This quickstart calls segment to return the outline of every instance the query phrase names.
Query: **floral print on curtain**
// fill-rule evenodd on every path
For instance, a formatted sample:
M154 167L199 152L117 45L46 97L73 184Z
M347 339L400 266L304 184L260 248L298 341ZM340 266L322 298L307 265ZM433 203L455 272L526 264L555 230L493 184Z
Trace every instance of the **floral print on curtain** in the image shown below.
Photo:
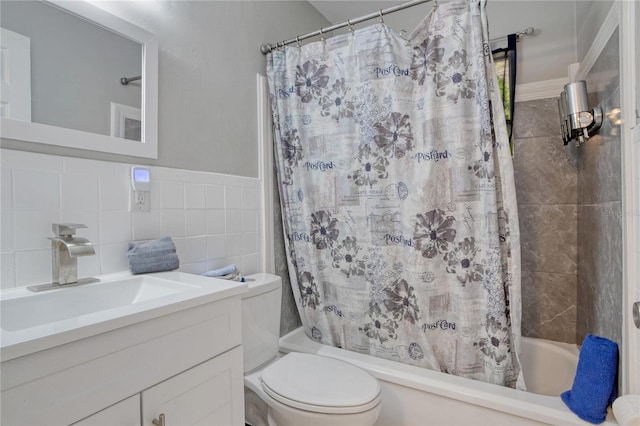
M289 47L269 53L267 67L273 113L276 161L291 282L305 331L314 340L346 349L505 386L524 388L518 357L520 334L520 269L519 233L513 172L504 117L489 48L484 2L472 1L440 5L431 12L407 40L380 23L300 47Z

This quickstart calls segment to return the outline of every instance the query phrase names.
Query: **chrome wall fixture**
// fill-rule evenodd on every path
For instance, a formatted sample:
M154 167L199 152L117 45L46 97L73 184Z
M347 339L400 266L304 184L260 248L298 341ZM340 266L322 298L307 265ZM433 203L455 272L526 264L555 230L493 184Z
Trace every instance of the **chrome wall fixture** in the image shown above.
M589 108L586 82L582 80L567 83L558 100L561 127L564 145L566 145L572 140L577 139L577 145L581 144L599 129L603 120L603 113L601 107Z
M120 79L120 83L123 85L127 85L131 82L135 81L140 80L142 79L142 75L137 75L139 76L129 77L121 77Z

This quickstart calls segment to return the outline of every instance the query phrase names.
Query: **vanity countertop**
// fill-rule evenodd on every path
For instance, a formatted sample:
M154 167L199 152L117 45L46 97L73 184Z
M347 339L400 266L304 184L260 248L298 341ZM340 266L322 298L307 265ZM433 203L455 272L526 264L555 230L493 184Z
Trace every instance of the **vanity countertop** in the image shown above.
M0 360L5 361L117 329L244 293L248 288L246 283L206 277L175 271L136 275L125 272L100 276L97 283L40 292L31 292L25 287L0 291Z

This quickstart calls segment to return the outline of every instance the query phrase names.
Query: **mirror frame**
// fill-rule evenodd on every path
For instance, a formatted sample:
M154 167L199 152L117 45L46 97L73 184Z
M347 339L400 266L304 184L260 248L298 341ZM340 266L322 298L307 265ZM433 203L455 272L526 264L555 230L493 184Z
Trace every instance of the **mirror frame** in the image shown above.
M106 135L38 123L22 121L5 118L0 118L0 137L3 138L94 151L154 159L158 159L158 133L157 129L158 103L158 41L155 35L86 1L45 0L45 2L95 24L142 45L142 60L141 109L142 125L141 142L133 141Z

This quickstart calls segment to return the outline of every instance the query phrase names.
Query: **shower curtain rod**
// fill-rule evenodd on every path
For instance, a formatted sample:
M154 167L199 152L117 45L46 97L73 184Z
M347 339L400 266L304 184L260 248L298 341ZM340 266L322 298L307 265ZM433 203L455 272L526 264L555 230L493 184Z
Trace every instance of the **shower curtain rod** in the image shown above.
M293 38L276 43L275 46L270 44L264 44L260 46L260 50L263 55L267 54L275 48L283 47L288 44L297 43L303 40L319 35L325 36L324 34L341 28L348 27L377 17L382 21L382 16L391 13L409 8L414 6L432 1L432 0L413 0L371 13L357 18L349 19L345 22L324 28ZM529 27L524 30L516 33L518 40L523 36L531 35L535 32L533 27ZM490 40L492 42L507 39L508 35ZM437 6L437 0L433 0L435 3Z
M520 41L521 36L522 37L529 36L534 34L535 30L533 27L528 27L523 30L515 33L516 37L516 41ZM491 43L508 39L509 35L505 35L505 36L498 37L493 39L490 39L490 43Z
M371 13L354 19L349 19L345 22L317 30L304 35L280 42L277 42L275 46L271 45L272 44L261 45L260 49L262 54L265 55L275 48L286 45L329 32L341 28L349 26L378 17L382 18L383 15L388 14L431 1L433 0L413 0L407 2Z

